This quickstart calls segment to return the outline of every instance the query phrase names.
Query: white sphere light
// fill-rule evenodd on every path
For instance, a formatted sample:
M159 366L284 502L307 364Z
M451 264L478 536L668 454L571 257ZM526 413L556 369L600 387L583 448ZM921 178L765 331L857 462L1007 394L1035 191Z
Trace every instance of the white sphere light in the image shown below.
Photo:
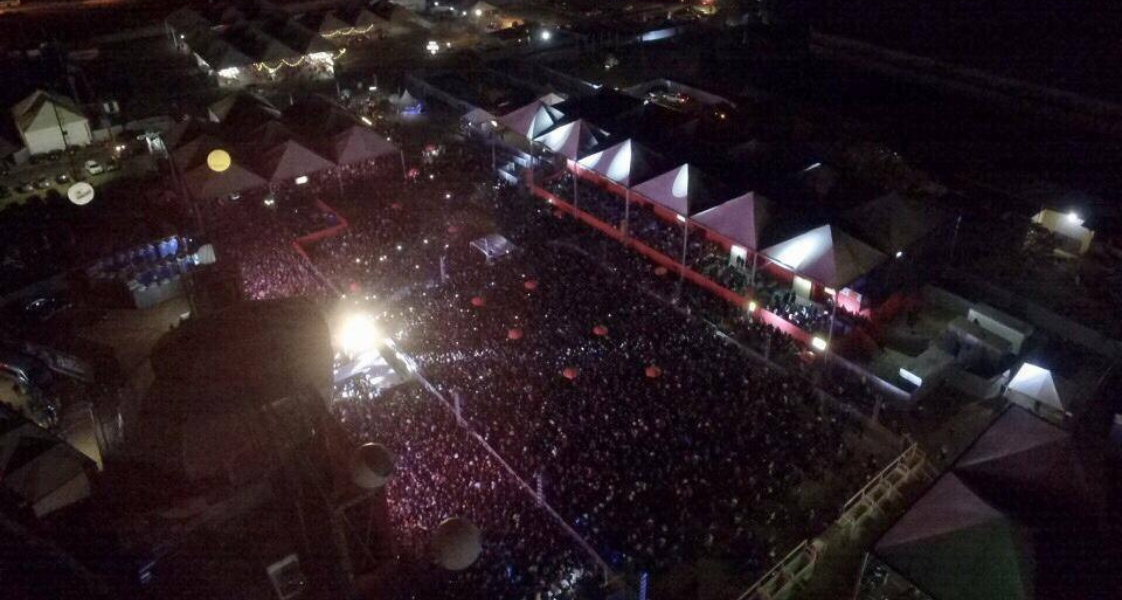
M455 571L463 570L471 566L478 558L482 550L481 532L478 527L468 520L461 517L454 517L446 520L438 526L432 538L431 545L434 562L446 570Z
M78 182L69 187L67 194L68 198L74 205L83 206L90 203L94 199L95 193L94 189L89 183L83 182Z
M207 165L212 171L220 173L225 171L231 166L232 162L231 156L227 151L220 149L215 149L208 154L207 159Z

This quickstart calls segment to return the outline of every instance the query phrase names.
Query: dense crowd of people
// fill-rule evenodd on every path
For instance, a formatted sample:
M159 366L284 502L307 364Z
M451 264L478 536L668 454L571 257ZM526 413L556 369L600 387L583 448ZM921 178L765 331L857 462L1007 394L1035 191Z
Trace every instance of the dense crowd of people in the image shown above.
M551 250L525 262L515 261L489 268L459 266L451 284L411 294L402 304L399 344L418 360L427 376L450 396L459 398L465 419L529 480L541 480L544 494L617 570L663 570L707 556L735 557L740 572L757 574L796 541L820 529L830 518L820 506L816 515L804 513L798 486L854 464L845 436L860 427L821 401L806 380L770 371L709 331L686 320L679 313L641 295L623 297L620 290L578 255Z
M248 194L235 201L225 200L213 207L209 237L214 241L219 263L236 264L242 296L252 299L268 299L293 296L323 297L327 292L327 288L304 263L293 244L298 235L278 213L289 209L266 205L264 195Z
M511 188L486 182L487 158L454 144L406 181L384 178L361 194L344 194L334 203L352 227L306 248L315 268L351 297L369 301L400 348L417 361L424 377L459 407L466 427L478 433L618 573L661 573L704 557L726 561L740 575L734 585L749 584L797 542L824 529L841 499L822 492L825 480L864 481L878 463L854 442L862 425L816 390L801 359L803 351L782 333L703 291L657 271L644 259ZM413 384L383 393L355 378L338 396L337 411L354 438L384 443L400 456L398 479L390 484L391 519L403 535L400 554L422 559L427 536L443 518L463 514L484 530L485 550L478 566L449 578L432 595L504 598L562 595L595 588L596 564L466 432L446 407ZM255 296L322 293L322 283L308 281L312 271L292 269L291 256L273 261L235 255ZM496 228L521 247L514 255L489 266L468 243ZM257 230L273 239L292 239L292 230L275 218L259 221ZM236 207L256 212L261 202ZM646 226L652 245L660 233Z
M427 555L433 532L439 523L450 517L467 517L483 531L483 553L472 568L458 573L440 572L436 567L422 568L419 574L400 584L401 598L534 598L540 593L542 599L568 597L592 595L603 580L594 563L518 485L456 422L452 414L416 382L381 391L360 375L340 385L334 405L336 415L358 443L377 442L389 448L397 458L395 477L387 487L390 522L396 535L396 553L410 561Z

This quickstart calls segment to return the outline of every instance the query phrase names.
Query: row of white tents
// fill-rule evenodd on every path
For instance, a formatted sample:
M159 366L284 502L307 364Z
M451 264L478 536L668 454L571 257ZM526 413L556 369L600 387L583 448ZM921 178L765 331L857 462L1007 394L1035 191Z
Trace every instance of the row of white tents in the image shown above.
M854 208L845 220L857 224L857 233L874 244L866 243L834 224L824 224L763 248L764 234L772 215L770 201L751 191L727 198L713 197L707 175L688 162L663 171L664 158L633 139L613 141L609 133L584 119L570 119L557 107L563 99L551 94L497 118L477 109L464 116L469 125L485 128L495 122L511 135L530 143L530 148L541 147L566 160L570 170L579 173L591 173L622 187L629 213L632 193L675 214L682 221L699 226L769 262L775 263L791 272L833 290L841 289L873 270L892 255L900 256L906 248L924 238L946 219L940 210L894 193ZM574 200L579 201L579 191L574 185Z

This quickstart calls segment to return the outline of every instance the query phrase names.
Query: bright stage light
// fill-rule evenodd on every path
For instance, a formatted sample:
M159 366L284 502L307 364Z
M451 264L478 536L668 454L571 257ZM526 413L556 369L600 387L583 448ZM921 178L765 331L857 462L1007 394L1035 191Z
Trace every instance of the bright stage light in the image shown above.
M354 314L344 319L337 337L342 350L349 355L355 355L374 349L383 339L382 334L373 318L369 315L363 314Z
M540 34L540 39L543 41L548 41L550 40L552 35L550 31L546 30L543 30Z
M1068 222L1077 225L1082 225L1083 222L1078 213L1071 211L1066 216Z
M811 339L811 346L819 351L825 351L827 348L827 341L817 336Z

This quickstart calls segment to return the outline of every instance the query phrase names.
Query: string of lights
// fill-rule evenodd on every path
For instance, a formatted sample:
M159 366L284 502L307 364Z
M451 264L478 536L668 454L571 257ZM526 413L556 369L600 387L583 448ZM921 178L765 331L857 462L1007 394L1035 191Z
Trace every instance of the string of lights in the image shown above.
M265 70L271 75L285 67L296 68L301 66L313 60L317 60L316 56L322 54L329 54L327 53L316 53L308 55L302 56L294 62L287 59L281 59L275 65L271 65L264 61L253 64L258 71ZM332 63L346 53L346 48L341 48L336 55L331 56Z
M321 36L328 39L345 36L364 35L376 29L376 25L372 24L362 28L356 27L352 27L321 34Z

